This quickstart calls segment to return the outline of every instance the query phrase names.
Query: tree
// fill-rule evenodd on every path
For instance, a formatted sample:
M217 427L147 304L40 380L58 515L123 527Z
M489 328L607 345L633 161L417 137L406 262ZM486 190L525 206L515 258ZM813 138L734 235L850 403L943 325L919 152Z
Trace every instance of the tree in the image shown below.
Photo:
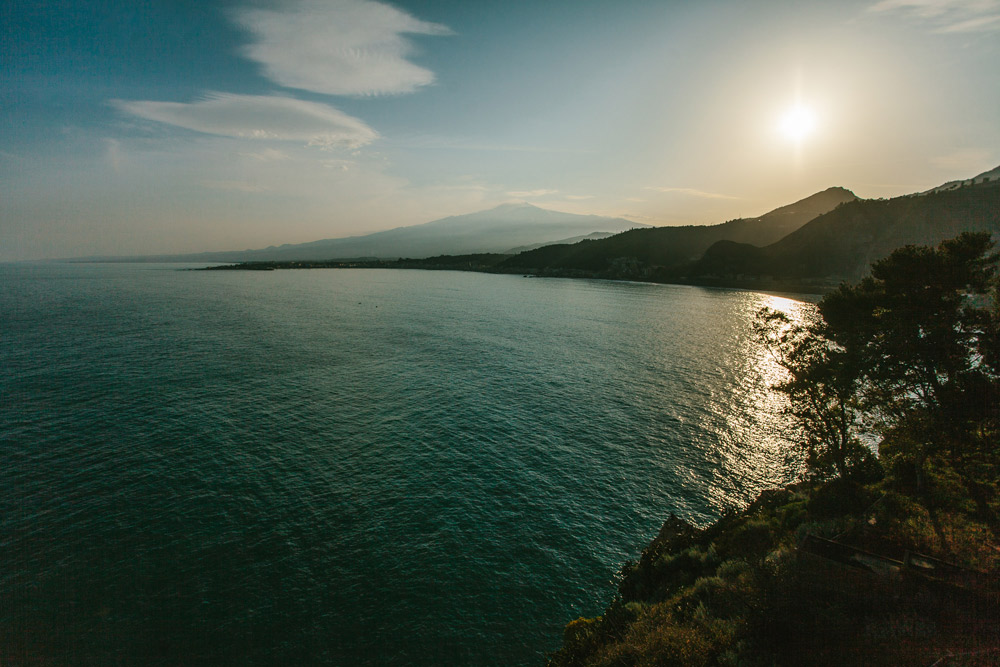
M873 265L871 275L856 285L843 285L820 302L819 311L827 325L825 333L836 343L853 351L863 363L867 404L891 424L916 409L940 411L963 384L973 377L996 376L996 369L984 364L984 353L992 318L984 298L995 278L997 257L987 253L993 245L987 233L967 233L941 243L936 249L924 246L905 246Z
M806 466L812 474L823 477L835 474L844 477L852 476L870 456L870 451L863 445L862 437L865 432L859 390L861 378L858 363L845 348L837 344L824 334L825 324L820 317L803 322L794 321L783 312L765 309L757 316L756 329L777 361L788 373L787 379L776 385L775 389L786 395L789 401L788 413L797 421L802 445L806 452Z
M1000 312L995 303L990 308L988 292L996 282L998 257L990 252L993 244L988 233L965 233L936 247L905 246L872 266L871 274L856 285L844 285L821 300L815 320L798 325L774 311L761 313L757 326L780 362L789 372L790 380L776 387L790 397L790 410L800 423L813 471L822 472L824 460L845 477L864 459L862 436L867 430L878 438L881 457L913 466L919 485L924 484L923 468L930 457L943 453L974 488L971 470L983 470L981 453L994 462L997 454L989 441L997 429L997 399L1000 382ZM976 464L963 468L965 457Z
M871 275L855 286L845 285L822 300L818 307L830 338L859 358L863 369L862 406L880 425L880 452L889 464L911 467L919 488L927 490L926 463L935 456L955 469L972 493L977 484L967 461L979 460L974 451L982 448L981 425L996 414L996 389L999 377L995 351L996 311L989 308L987 295L996 278L998 256L989 253L993 245L988 233L965 233L936 247L905 246L873 265Z

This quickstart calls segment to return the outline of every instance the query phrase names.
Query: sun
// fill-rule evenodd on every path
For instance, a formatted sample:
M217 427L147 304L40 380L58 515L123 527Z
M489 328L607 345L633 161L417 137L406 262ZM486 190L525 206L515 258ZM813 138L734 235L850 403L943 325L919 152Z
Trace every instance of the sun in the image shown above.
M782 117L779 126L781 133L787 138L796 142L800 142L813 133L816 128L817 120L815 113L807 107L801 106L796 106L785 113Z

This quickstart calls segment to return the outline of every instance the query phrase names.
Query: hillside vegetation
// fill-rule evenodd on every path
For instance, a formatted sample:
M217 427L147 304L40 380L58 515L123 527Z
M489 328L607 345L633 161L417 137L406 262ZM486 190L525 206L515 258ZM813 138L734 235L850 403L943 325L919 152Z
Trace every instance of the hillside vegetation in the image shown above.
M844 280L860 280L871 263L888 255L893 249L910 244L936 244L963 231L984 231L1000 235L1000 180L993 180L944 191L905 196L887 200L860 200L847 191L836 187L756 219L732 221L716 226L654 228L628 231L603 240L548 246L516 255L497 265L499 271L550 276L583 277L825 293Z
M671 272L696 260L713 244L722 239L764 246L782 238L817 216L857 197L844 188L830 188L810 197L770 212L758 218L733 220L719 225L645 228L627 231L606 239L570 244L551 245L518 254L501 265L500 269L516 273L542 273L554 275L657 279L670 277Z
M1000 663L1000 591L997 586L1000 479L1000 311L997 306L997 262L988 233L963 234L936 247L906 246L873 265L871 275L854 285L844 285L821 300L815 319L800 323L772 310L760 313L756 330L788 373L776 390L784 394L798 428L793 435L806 457L806 478L790 487L765 492L745 510L726 514L712 525L700 529L672 516L637 560L623 565L615 599L600 617L578 619L566 625L562 647L548 657L549 666L732 665L994 665Z
M685 272L688 279L695 280L710 278L721 282L765 280L782 281L810 281L833 286L844 280L859 281L873 262L885 257L895 249L910 244L934 244L965 231L984 231L1000 235L1000 180L952 190L880 200L862 200L846 203L829 212L819 216L780 240L763 247L754 247L731 238L709 248L703 258Z

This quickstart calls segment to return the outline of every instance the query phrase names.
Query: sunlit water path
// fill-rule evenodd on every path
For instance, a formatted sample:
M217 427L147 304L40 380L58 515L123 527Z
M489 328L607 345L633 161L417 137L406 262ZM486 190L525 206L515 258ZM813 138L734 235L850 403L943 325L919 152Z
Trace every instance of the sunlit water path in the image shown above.
M0 265L0 663L26 658L53 664L539 664L544 651L557 648L565 621L599 613L610 599L617 566L636 555L671 511L702 523L791 475L777 404L765 387L776 368L751 335L751 318L762 305L796 310L797 301L746 292L654 285L421 271L329 270L261 272L191 272L153 265Z

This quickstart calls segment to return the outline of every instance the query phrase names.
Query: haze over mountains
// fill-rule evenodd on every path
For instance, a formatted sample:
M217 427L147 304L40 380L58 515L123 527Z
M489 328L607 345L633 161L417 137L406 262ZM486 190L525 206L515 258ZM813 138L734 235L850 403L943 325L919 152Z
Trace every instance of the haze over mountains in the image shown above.
M686 271L689 278L702 282L706 279L716 279L728 284L738 281L809 281L829 287L844 280L854 282L866 275L872 262L887 256L895 249L907 245L935 245L966 231L985 231L1000 237L1000 179L995 177L984 179L979 176L959 188L936 189L930 192L884 200L863 200L847 203L828 213L818 217L777 242L761 247L729 240L714 244L700 260Z
M578 276L733 286L763 289L826 290L843 281L856 281L866 274L871 263L908 244L935 245L964 231L986 231L1000 237L1000 167L967 180L952 182L926 192L885 200L861 200L843 188L833 188L753 220L739 220L708 227L656 228L626 232L607 239L568 246L550 246L512 257L497 265L499 270L547 275Z
M484 211L445 218L418 225L402 227L367 235L269 247L264 249L153 256L120 259L151 261L224 262L320 260L364 258L394 259L402 257L421 258L437 255L459 255L473 253L513 253L525 248L565 241L574 242L595 234L604 236L647 225L619 218L566 213L541 208L525 203L509 203Z
M779 208L756 218L737 219L716 225L702 226L661 227L632 230L606 239L569 245L551 245L518 255L504 264L513 270L538 270L600 272L615 270L615 265L663 269L671 269L686 265L698 259L716 241L729 240L763 246L780 239L819 215L857 198L851 191L839 187L833 187L794 203Z
M362 236L252 250L122 259L153 261L241 262L260 263L307 263L311 266L337 265L337 260L411 260L394 264L400 268L455 268L553 276L588 277L822 292L845 280L854 281L866 274L871 263L906 244L934 245L964 231L988 231L1000 237L1000 167L965 180L953 181L927 191L886 200L862 200L843 187L833 187L755 218L737 219L715 225L672 227L647 227L623 219L563 213L521 203Z

